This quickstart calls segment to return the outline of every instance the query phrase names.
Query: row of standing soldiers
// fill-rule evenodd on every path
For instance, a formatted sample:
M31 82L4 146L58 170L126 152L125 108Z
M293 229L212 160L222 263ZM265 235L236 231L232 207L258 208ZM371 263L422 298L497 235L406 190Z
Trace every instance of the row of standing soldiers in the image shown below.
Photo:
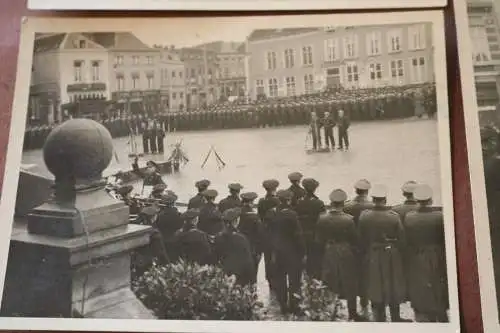
M276 295L283 313L298 311L298 300L294 295L300 293L303 271L307 276L323 281L332 292L347 300L350 320L363 321L368 320L368 305L371 304L375 321L386 321L386 309L389 305L391 321L408 321L400 317L400 304L410 301L418 322L447 322L448 294L444 237L444 225L442 211L432 206L432 191L429 186L412 182L405 183L402 189L405 200L401 205L390 207L386 205L387 192L384 186L371 186L367 180L360 180L355 185L356 195L350 202L342 189L336 189L331 193L328 207L314 194L320 183L311 178L302 179L300 172L288 175L292 185L287 189L278 191L278 180L264 180L265 196L259 200L255 210L256 192L241 193L241 184L229 184L230 194L216 205L217 190L209 189L210 183L207 179L197 182L198 194L189 201L188 209L182 216L175 207L176 195L170 191L162 193L165 185L156 194L163 206L159 211L149 207L140 214L157 215L156 223L150 222L159 230L165 249L172 261L182 258L189 262L221 265L228 275L235 275L239 284L256 284L259 264L263 255L265 263L265 275L272 293ZM357 297L361 299L362 314L357 313Z

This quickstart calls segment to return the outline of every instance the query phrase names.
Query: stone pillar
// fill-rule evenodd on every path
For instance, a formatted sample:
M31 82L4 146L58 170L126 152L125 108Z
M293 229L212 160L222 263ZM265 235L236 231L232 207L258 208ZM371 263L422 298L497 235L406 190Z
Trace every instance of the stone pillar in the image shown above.
M44 317L70 317L145 319L154 318L153 314L136 298L130 287L130 254L137 248L149 244L151 227L128 225L129 214L128 207L108 195L104 189L105 182L101 180L101 174L111 161L113 149L110 133L99 123L86 119L72 119L56 127L48 138L44 148L44 157L47 167L55 176L54 196L35 208L13 227L1 315L8 316ZM87 137L82 142L81 133L86 133Z

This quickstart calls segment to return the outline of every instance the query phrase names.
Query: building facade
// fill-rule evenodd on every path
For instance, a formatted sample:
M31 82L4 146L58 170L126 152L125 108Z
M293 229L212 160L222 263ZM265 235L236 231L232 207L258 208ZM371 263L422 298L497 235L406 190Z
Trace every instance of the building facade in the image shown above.
M216 74L218 70L217 61L217 53L204 47L198 48L194 47L192 48L183 48L176 51L180 59L184 63L185 69L186 96L186 109L191 110L215 103L217 101L218 89L216 78Z
M300 28L255 30L246 40L247 62L246 66L248 70L247 85L250 98L255 99L260 96L275 97L301 95L338 87L351 88L364 88L429 82L434 81L433 60L432 24L411 24L323 28Z
M161 103L163 110L170 112L184 111L186 104L186 70L183 62L181 61L179 56L172 47L165 47L161 49L160 60L160 71L161 79L160 86L162 102Z
M91 113L100 114L106 106L105 102L109 99L111 91L109 77L107 73L109 66L109 53L103 46L94 42L84 34L78 33L54 34L37 36L35 39L29 102L29 114L28 119L35 123L49 124L61 121L70 114L74 116L92 116Z
M493 111L499 102L500 50L500 38L498 12L492 0L468 0L468 7L469 29L473 52L472 56L474 68L474 75L479 111L487 111L483 114L491 113L488 111Z

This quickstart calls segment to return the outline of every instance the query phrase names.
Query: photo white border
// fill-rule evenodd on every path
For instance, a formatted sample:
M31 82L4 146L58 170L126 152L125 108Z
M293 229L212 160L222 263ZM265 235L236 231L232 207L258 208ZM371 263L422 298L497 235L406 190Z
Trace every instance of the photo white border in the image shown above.
M158 11L162 10L205 11L260 11L283 10L338 10L345 9L418 8L443 7L447 5L447 0L384 0L380 1L374 0L88 0L84 1L66 0L28 0L28 8L35 10L149 10Z
M30 84L33 43L35 32L117 31L136 31L135 27L150 27L158 30L158 21L165 21L169 24L184 25L209 36L214 29L221 30L226 25L241 24L241 20L250 21L261 21L263 28L290 26L329 26L332 21L341 26L346 25L352 26L355 21L361 25L392 24L430 22L433 28L434 62L437 93L439 142L442 201L445 219L446 250L450 309L450 323L377 323L301 322L271 321L253 322L157 320L90 319L0 318L0 329L5 330L121 331L160 332L210 332L214 333L231 332L243 332L248 333L285 331L289 333L316 332L330 332L334 328L344 333L369 331L375 333L401 332L410 333L415 332L458 333L460 329L454 229L449 116L446 68L444 25L444 18L441 10L416 12L355 14L301 15L299 25L297 16L275 16L271 21L268 17L182 18L163 19L159 18L94 18L25 18L21 30L21 43L8 149L0 207L0 216L11 217L14 213L19 170L21 163L23 142ZM0 226L0 286L3 286L11 232L12 222L4 221Z
M474 69L472 58L472 42L470 34L466 0L454 0L455 19L457 30L457 36L463 107L467 145L469 173L472 201L476 247L483 324L484 332L500 332L499 316L497 305L495 280L494 275L490 234L488 211L481 144L479 117L479 111L475 86Z

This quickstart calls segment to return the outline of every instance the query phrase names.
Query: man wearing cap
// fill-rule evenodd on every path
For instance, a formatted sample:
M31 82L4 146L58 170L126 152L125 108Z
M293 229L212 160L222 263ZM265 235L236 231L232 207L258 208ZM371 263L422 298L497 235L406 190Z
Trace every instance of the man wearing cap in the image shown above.
M154 186L160 184L165 184L159 172L158 173L159 168L157 164L153 161L148 161L146 164L146 169L144 173L139 169L138 162L138 157L136 156L132 165L133 167L133 171L140 176L143 180L143 188L146 186Z
M319 185L318 181L312 178L306 178L302 180L302 185L305 191L304 197L299 199L297 203L296 209L304 236L306 251L306 271L309 276L315 278L320 278L321 262L321 255L315 241L315 231L318 220L321 213L325 212L325 203L314 194Z
M174 236L173 243L177 251L176 255L187 262L192 263L196 263L200 265L213 264L212 249L209 240L209 236L204 232L197 228L199 215L200 211L197 209L188 209L182 216L184 223L182 229L177 231Z
M174 192L170 191L166 191L162 196L160 200L160 211L156 223L158 229L162 235L165 242L165 246L171 258L178 256L173 254L177 251L176 250L173 244L173 239L176 232L183 227L183 221L181 215L175 205L178 197Z
M274 291L274 269L271 260L272 255L271 238L270 227L269 229L270 222L274 216L276 207L280 204L280 202L276 195L276 191L279 185L279 181L272 179L268 179L263 182L262 185L266 192L265 196L259 200L257 211L264 228L265 237L264 238L264 255L266 280L268 281L270 289Z
M194 197L189 200L188 205L188 209L201 209L201 208L205 203L206 202L205 198L203 194L204 191L207 190L210 185L210 181L205 179L198 181L195 184L196 189L197 187L198 192Z
M300 293L302 269L305 252L305 247L302 230L297 213L291 208L292 192L288 190L281 190L276 192L281 204L277 207L275 215L270 222L271 241L272 251L272 262L274 269L275 289L282 313L285 314L289 312L296 313L298 310L298 299L293 295Z
M415 313L416 322L448 322L447 310L449 306L444 227L443 212L432 208L432 189L427 185L420 185L415 188L414 195L419 204L417 209L407 213L405 220L405 227L408 251L407 258L409 297Z
M167 187L165 184L158 184L154 186L151 192L150 197L156 199L160 199L163 195L164 191L168 188Z
M198 228L203 231L207 233L208 235L213 236L220 232L224 229L224 224L221 218L221 214L215 202L218 192L213 189L208 189L203 192L206 201L200 210L199 221Z
M300 172L293 172L288 175L289 180L291 184L291 186L287 189L292 192L293 196L292 195L291 208L295 208L299 199L305 196L306 192L305 191L300 185L300 181L302 180L303 176Z
M371 185L369 181L365 179L362 179L357 181L354 185L355 192L356 196L351 200L345 204L344 211L348 214L354 216L354 221L358 226L359 217L362 211L373 208L373 204L368 196L370 188L371 190Z
M405 217L408 212L415 210L418 206L418 204L414 197L414 191L418 184L414 181L407 181L402 187L402 193L406 200L401 204L392 207L392 210L399 214L403 225L405 225Z
M399 215L386 206L387 189L381 185L373 187L371 195L373 199L374 207L361 213L358 224L360 239L360 249L364 259L363 275L366 279L362 286L366 288L365 292L372 305L375 321L380 322L386 322L386 305L390 306L391 322L405 322L400 316L400 304L406 300L406 284L402 259L404 248L404 231Z
M235 275L237 284L246 285L255 283L254 279L255 275L255 264L250 243L246 236L238 230L238 225L240 220L241 208L232 208L227 210L222 214L222 218L226 226L224 230L220 234L216 236L214 243L214 250L217 261L222 267L228 276Z
M246 236L250 243L254 260L255 267L253 281L256 284L258 268L264 248L264 243L265 233L263 225L257 213L253 207L253 203L257 196L256 192L247 192L241 194L242 207L241 210L240 222L238 228L240 232Z
M234 208L241 207L241 200L239 196L240 193L243 188L242 184L236 183L232 183L228 185L228 186L230 194L225 198L220 201L218 206L221 213L228 209Z
M329 289L340 297L347 300L349 320L359 321L360 318L357 313L357 309L356 298L358 294L359 285L358 280L359 275L357 250L358 246L358 235L354 219L351 215L346 214L343 210L345 201L347 200L347 195L342 189L336 189L330 194L331 208L327 213L322 215L318 222L316 230L316 239L323 254L321 280L325 282Z
M138 203L131 195L132 189L133 191L133 186L131 185L124 185L119 187L116 191L116 192L120 197L120 198L129 208L129 214L132 215L137 215L139 214L141 210Z

